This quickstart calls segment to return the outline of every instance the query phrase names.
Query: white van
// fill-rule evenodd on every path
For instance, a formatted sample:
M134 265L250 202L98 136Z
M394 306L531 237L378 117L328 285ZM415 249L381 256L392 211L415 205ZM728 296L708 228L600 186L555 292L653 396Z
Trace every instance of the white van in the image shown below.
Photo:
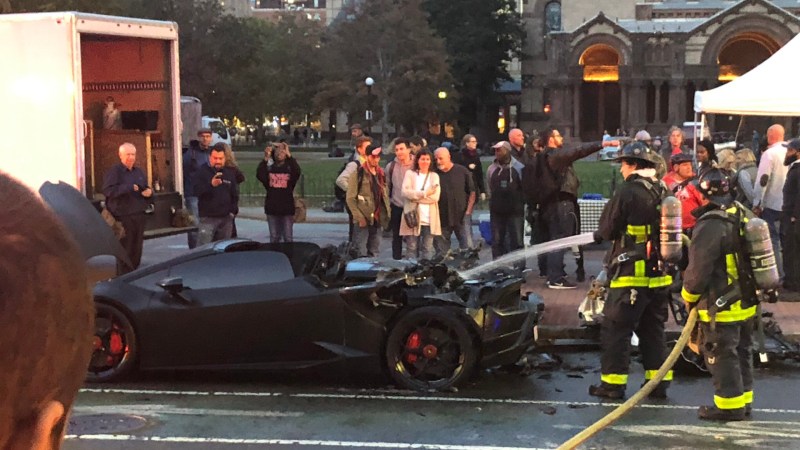
M202 128L209 128L212 132L212 141L211 145L221 142L231 146L231 137L229 132L223 121L219 118L206 116L202 116Z

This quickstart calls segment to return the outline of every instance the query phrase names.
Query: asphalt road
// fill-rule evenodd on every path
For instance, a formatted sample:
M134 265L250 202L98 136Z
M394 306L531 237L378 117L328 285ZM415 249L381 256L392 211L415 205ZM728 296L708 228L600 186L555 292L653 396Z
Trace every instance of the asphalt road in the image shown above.
M79 395L65 449L178 449L279 448L410 448L440 450L499 450L505 448L553 448L612 410L614 402L598 402L586 393L589 384L598 380L599 359L595 353L559 353L563 360L555 370L538 370L528 376L496 372L483 372L456 393L421 393L397 390L381 379L362 379L356 375L300 376L285 374L260 375L170 374L142 374L123 384L87 386ZM666 401L649 400L587 443L584 448L644 449L717 448L800 448L800 416L795 393L800 377L796 366L780 365L757 371L753 420L736 423L707 423L694 418L696 407L711 400L711 379L678 376ZM634 364L631 389L643 380L640 365Z
M498 450L506 448L554 448L613 409L614 402L599 402L587 394L588 385L599 381L599 358L598 353L557 348L551 352L560 362L552 368L540 366L529 375L484 371L456 392L425 393L397 390L384 378L367 378L357 373L258 374L156 373L137 374L122 383L86 386L78 396L64 449L218 449L241 448L387 448L437 450ZM643 449L658 448L800 448L800 406L797 401L798 363L778 363L767 369L757 369L753 418L745 422L722 424L702 422L695 418L698 405L711 403L713 391L710 378L677 376L667 401L648 400L616 424L587 443L583 448ZM346 231L346 224L299 224L295 226L295 239L337 245ZM146 241L144 264L151 264L187 250L185 235ZM265 241L268 235L266 222L238 220L240 235ZM95 279L112 274L114 264L109 258L99 257L91 260ZM629 395L644 381L641 365L633 363ZM384 241L384 252L388 255L388 240ZM488 249L481 258L488 261Z

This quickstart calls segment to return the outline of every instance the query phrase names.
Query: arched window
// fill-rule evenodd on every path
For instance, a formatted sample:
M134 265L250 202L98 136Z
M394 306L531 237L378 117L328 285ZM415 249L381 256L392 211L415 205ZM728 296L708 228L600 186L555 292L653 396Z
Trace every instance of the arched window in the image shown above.
M556 1L552 1L545 6L545 24L547 32L561 31L561 7L560 2Z

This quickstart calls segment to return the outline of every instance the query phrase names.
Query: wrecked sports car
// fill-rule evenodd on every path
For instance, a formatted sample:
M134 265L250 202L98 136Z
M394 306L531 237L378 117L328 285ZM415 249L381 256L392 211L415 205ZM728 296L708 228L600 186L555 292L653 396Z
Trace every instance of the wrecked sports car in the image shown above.
M520 294L521 277L500 270L478 279L463 280L458 271L444 264L351 259L344 248L321 247L311 243L267 244L238 238L214 243L161 263L97 284L93 292L97 309L96 332L87 382L114 381L133 369L291 370L324 367L355 367L388 373L399 387L421 390L449 389L468 378L476 369L515 364L534 343L534 329L544 309L540 296Z

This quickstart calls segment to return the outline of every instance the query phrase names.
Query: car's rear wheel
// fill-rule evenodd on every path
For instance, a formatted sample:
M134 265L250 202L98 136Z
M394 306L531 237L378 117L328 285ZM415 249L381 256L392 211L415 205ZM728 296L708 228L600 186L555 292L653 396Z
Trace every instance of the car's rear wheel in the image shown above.
M109 305L101 303L96 303L95 333L92 344L93 351L88 370L86 380L90 382L105 382L117 379L129 372L134 366L137 355L137 349L135 331L132 325L124 313Z
M386 345L386 361L390 375L395 382L402 387L417 390L443 390L451 388L470 376L476 365L478 356L475 344L467 324L451 309L440 307L425 307L413 310L401 317L389 332Z

